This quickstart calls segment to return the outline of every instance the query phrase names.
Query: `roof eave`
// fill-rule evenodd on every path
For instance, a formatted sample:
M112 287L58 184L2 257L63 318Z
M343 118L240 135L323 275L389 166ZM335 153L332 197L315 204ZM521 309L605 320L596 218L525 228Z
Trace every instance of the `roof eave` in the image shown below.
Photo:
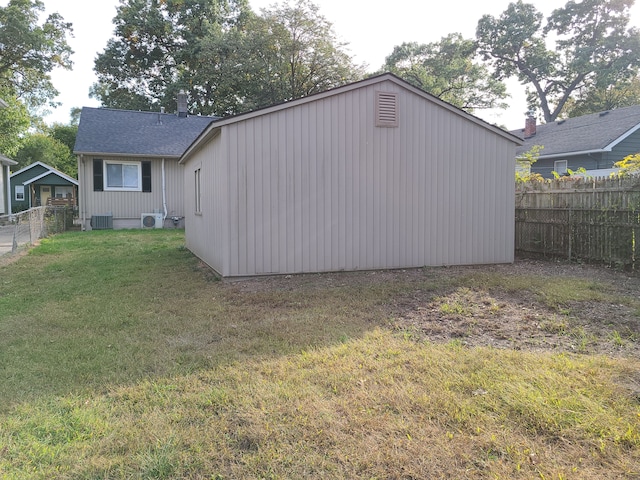
M24 182L23 181L23 185L28 185L41 179L52 174L57 176L77 186L79 185L78 181L74 179L59 171L50 170L43 173Z
M0 163L10 166L14 166L18 164L18 162L13 160L9 158L4 156L5 155L0 155Z
M174 159L180 159L182 155L178 155L148 154L132 153L120 152L103 152L81 151L74 151L73 153L76 155L108 157L130 157L141 158Z
M544 155L540 155L537 159L549 159L561 157L567 157L579 155L584 155L596 153L602 153L611 151L611 149L605 149L598 149L579 151L567 152L552 154Z

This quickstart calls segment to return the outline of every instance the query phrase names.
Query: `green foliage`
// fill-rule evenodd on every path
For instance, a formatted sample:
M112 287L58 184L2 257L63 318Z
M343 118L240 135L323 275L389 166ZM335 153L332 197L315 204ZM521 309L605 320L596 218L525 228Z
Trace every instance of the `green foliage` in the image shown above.
M317 6L308 0L299 0L293 5L278 5L262 11L261 15L252 17L238 47L244 58L239 77L243 79L240 85L240 94L243 99L243 110L270 105L320 92L359 79L364 73L362 69L354 65L350 57L344 50L346 45L339 42L330 22L320 14ZM206 62L208 66L215 62Z
M457 32L442 38L438 43L420 44L415 42L405 43L395 47L392 53L386 58L383 70L391 72L420 88L454 105L471 112L477 109L494 108L506 108L506 104L502 102L507 96L505 84L491 77L486 66L474 60L476 56L476 45L473 40L465 39Z
M67 37L72 31L70 23L64 22L62 17L56 13L51 14L40 24L40 13L44 11L44 4L39 0L10 0L5 7L0 7L0 87L9 90L25 101L28 107L39 107L51 100L57 93L50 79L49 73L56 67L69 69L72 64L70 58L72 51L67 42Z
M584 174L588 171L583 167L579 167L577 170L573 170L568 168L567 169L565 174L561 174L556 171L555 170L551 172L555 180L563 180L567 179L567 180L574 176L576 174Z
M530 172L531 166L537 161L544 146L540 145L533 145L530 150L520 155L516 160L516 168L515 177L516 183L537 182L545 181L540 174Z
M201 84L195 80L202 65L200 53L203 39L217 32L229 32L243 23L249 11L246 0L126 0L119 5L113 22L115 26L115 37L109 40L105 49L96 59L94 67L99 81L92 87L92 95L101 100L103 106L141 110L158 109L162 106L169 111L175 111L175 95L181 88L189 92L190 110L194 113L211 114L217 111L215 90Z
M614 167L622 169L621 170L620 174L624 175L635 174L640 173L640 153L636 153L626 157L622 160L614 164Z
M581 92L574 98L570 99L565 106L565 113L567 117L575 117L625 107L632 106L640 104L640 77L637 76L629 80L621 80L614 84L601 88L594 88L583 93Z
M77 124L66 125L58 123L55 123L48 128L49 135L54 139L65 145L69 150L69 152L73 152L75 144L78 128Z
M636 76L640 62L640 58L637 53L640 48L640 33L636 28L627 29L630 8L634 0L585 0L578 2L571 0L563 7L554 10L543 26L543 15L532 5L519 0L512 4L497 18L490 15L483 16L478 23L476 34L480 51L493 65L496 78L501 79L516 76L527 88L530 107L540 107L547 122L554 121L563 111L570 98L579 93L588 96L590 92L605 89ZM555 38L555 51L546 47Z
M0 88L0 97L8 104L7 108L0 108L0 154L10 157L14 156L18 150L20 145L20 136L26 132L30 124L30 118L26 107L6 88Z
M77 177L77 163L68 146L55 138L44 133L29 133L21 140L21 145L14 158L18 163L15 169L17 170L37 161L40 161L49 165L72 177Z
M119 8L115 18L116 38L111 39L94 64L99 81L92 87L92 95L108 107L146 110L164 107L169 111L174 110L176 93L184 89L189 95L190 113L222 116L288 100L331 88L358 78L362 72L354 66L333 32L331 24L318 13L318 8L310 2L302 0L292 6L279 6L264 10L261 16L254 15L244 0L191 0L187 1L127 0Z

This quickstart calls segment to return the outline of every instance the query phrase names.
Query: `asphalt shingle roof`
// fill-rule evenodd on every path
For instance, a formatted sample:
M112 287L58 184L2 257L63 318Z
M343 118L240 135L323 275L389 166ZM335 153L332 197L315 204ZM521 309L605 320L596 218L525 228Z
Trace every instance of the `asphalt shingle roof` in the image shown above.
M516 154L526 152L534 145L545 145L540 157L575 152L600 151L632 129L640 124L640 105L621 108L608 111L571 118L537 126L535 135L524 140L524 145L516 148ZM524 135L524 129L510 131L522 139Z
M83 107L74 149L74 153L116 154L179 157L199 135L216 117L198 116L179 117L175 114Z

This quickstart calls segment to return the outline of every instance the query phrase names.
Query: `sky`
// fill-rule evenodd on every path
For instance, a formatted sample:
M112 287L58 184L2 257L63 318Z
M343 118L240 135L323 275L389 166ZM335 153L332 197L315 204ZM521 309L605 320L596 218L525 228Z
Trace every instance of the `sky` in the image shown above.
M395 0L391 2L378 2L379 8L370 0L314 0L322 15L332 23L339 40L348 43L347 49L356 63L367 65L367 71L377 71L395 46L405 42L429 43L438 41L450 33L459 32L466 38L474 38L477 21L485 14L500 15L507 7L511 0L459 0L452 2L405 0ZM55 101L62 103L44 119L49 123L57 122L68 123L71 108L85 106L96 107L100 106L98 101L89 97L89 89L96 80L93 68L96 55L104 50L108 41L113 35L113 18L120 0L43 0L47 13L58 12L68 22L72 22L74 33L69 42L75 53L72 58L74 65L71 71L59 69L52 73L53 84L61 92ZM509 108L503 111L476 111L476 115L485 120L512 129L524 127L526 105L524 87L514 80L506 83L511 96L507 101ZM547 15L564 3L557 0L532 0L538 10ZM252 8L256 11L272 5L274 0L249 0ZM633 6L631 26L640 26L640 3ZM0 0L0 5L6 5L8 0Z

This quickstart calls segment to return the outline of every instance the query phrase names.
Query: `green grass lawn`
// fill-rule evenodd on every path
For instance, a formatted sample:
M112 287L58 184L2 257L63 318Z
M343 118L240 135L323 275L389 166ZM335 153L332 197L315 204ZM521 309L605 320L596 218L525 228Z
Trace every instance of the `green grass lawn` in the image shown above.
M276 479L321 478L405 479L440 478L569 479L636 478L640 477L640 403L626 387L630 378L640 382L640 361L632 358L560 353L541 353L484 347L466 347L459 340L436 344L392 327L388 306L419 291L441 299L444 293L466 288L531 292L533 288L551 309L567 300L558 291L579 301L606 301L607 289L596 282L545 279L535 275L505 279L487 272L452 277L429 268L418 281L354 281L356 274L294 276L290 282L218 282L184 247L184 232L172 230L74 232L51 237L20 259L0 267L0 479L192 478L197 479L271 478Z

